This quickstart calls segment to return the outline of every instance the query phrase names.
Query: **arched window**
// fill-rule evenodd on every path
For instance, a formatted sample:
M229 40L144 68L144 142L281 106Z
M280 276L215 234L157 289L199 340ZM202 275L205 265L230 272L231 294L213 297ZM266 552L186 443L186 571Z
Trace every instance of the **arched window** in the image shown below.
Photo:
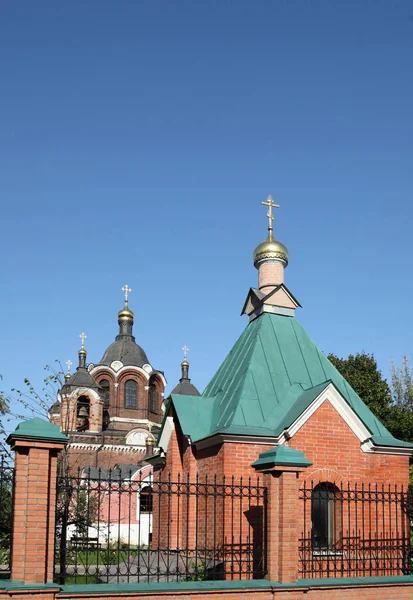
M129 380L125 382L124 389L124 407L133 409L137 408L138 384L133 380Z
M157 409L157 389L155 384L151 383L149 387L149 411L153 413L156 413Z
M337 540L337 526L339 522L340 501L340 492L333 484L326 482L322 482L313 488L311 500L312 536L312 547L315 549L333 549Z
M148 513L152 512L153 508L152 507L152 489L150 485L145 485L142 489L140 493L140 512L143 513L143 512Z
M76 417L77 415L76 430L79 431L86 431L89 427L90 400L87 396L83 396L83 395L78 397L77 404L77 410Z
M108 408L110 403L110 384L108 380L104 379L99 382L100 387L101 387L103 392L104 408Z
M102 422L103 430L107 430L109 428L110 424L110 416L108 410L104 409L103 412Z

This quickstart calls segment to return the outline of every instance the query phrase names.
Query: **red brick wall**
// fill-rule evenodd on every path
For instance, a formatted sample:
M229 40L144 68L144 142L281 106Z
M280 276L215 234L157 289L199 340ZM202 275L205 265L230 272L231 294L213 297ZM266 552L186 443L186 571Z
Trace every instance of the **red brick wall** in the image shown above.
M313 464L305 473L306 479L312 479L316 482L321 481L364 483L395 484L407 486L409 479L409 457L362 452L359 440L330 403L326 400L292 438L289 445L294 448L303 451L305 455Z

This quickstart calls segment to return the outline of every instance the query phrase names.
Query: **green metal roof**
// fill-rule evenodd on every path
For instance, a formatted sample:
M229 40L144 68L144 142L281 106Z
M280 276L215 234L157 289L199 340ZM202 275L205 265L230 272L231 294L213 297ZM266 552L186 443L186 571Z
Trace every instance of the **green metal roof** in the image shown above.
M286 428L290 426L303 411L332 382L346 401L353 409L374 437L389 439L398 445L396 440L373 414L327 358L318 348L295 318L274 314L264 313L248 325L206 388L201 397L181 396L172 395L172 401L184 434L189 435L194 442L217 433L242 435L277 436Z
M255 468L270 467L280 465L306 467L313 465L305 456L303 452L284 445L276 446L260 454L258 459L251 465Z
M8 436L7 441L9 444L13 439L24 438L29 438L41 440L55 441L60 442L67 443L69 440L60 430L58 426L50 422L37 417L31 419L18 424L15 431Z

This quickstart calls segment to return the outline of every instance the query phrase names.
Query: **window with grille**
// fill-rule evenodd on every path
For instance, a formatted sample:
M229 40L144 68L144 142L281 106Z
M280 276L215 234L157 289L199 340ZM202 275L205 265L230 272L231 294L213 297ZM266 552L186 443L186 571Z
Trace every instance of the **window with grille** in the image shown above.
M312 537L312 547L315 549L330 549L334 547L335 541L336 505L336 492L340 491L332 484L327 482L323 482L315 486L312 492L311 501Z
M133 408L131 409L137 408L138 391L138 387L137 383L133 380L129 380L125 382L124 389L124 407L127 408Z

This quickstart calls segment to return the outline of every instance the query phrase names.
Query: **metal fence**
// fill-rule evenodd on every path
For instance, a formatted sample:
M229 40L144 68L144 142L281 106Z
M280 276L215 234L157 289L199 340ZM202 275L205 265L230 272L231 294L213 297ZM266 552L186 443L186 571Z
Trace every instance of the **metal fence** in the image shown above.
M303 527L299 545L299 573L301 578L344 577L398 575L412 573L412 554L411 550L409 494L403 487L393 486L364 485L354 486L323 482L316 485L311 484L300 489L299 496L303 503Z
M193 482L186 478L154 480L151 474L145 476L141 473L95 470L57 478L57 499L55 581L61 583L108 583L263 578L266 572L266 489L256 481L228 478L196 478Z
M2 455L0 461L0 577L8 577L10 573L11 565L12 531L12 516L13 502L14 480L14 468L9 458Z

